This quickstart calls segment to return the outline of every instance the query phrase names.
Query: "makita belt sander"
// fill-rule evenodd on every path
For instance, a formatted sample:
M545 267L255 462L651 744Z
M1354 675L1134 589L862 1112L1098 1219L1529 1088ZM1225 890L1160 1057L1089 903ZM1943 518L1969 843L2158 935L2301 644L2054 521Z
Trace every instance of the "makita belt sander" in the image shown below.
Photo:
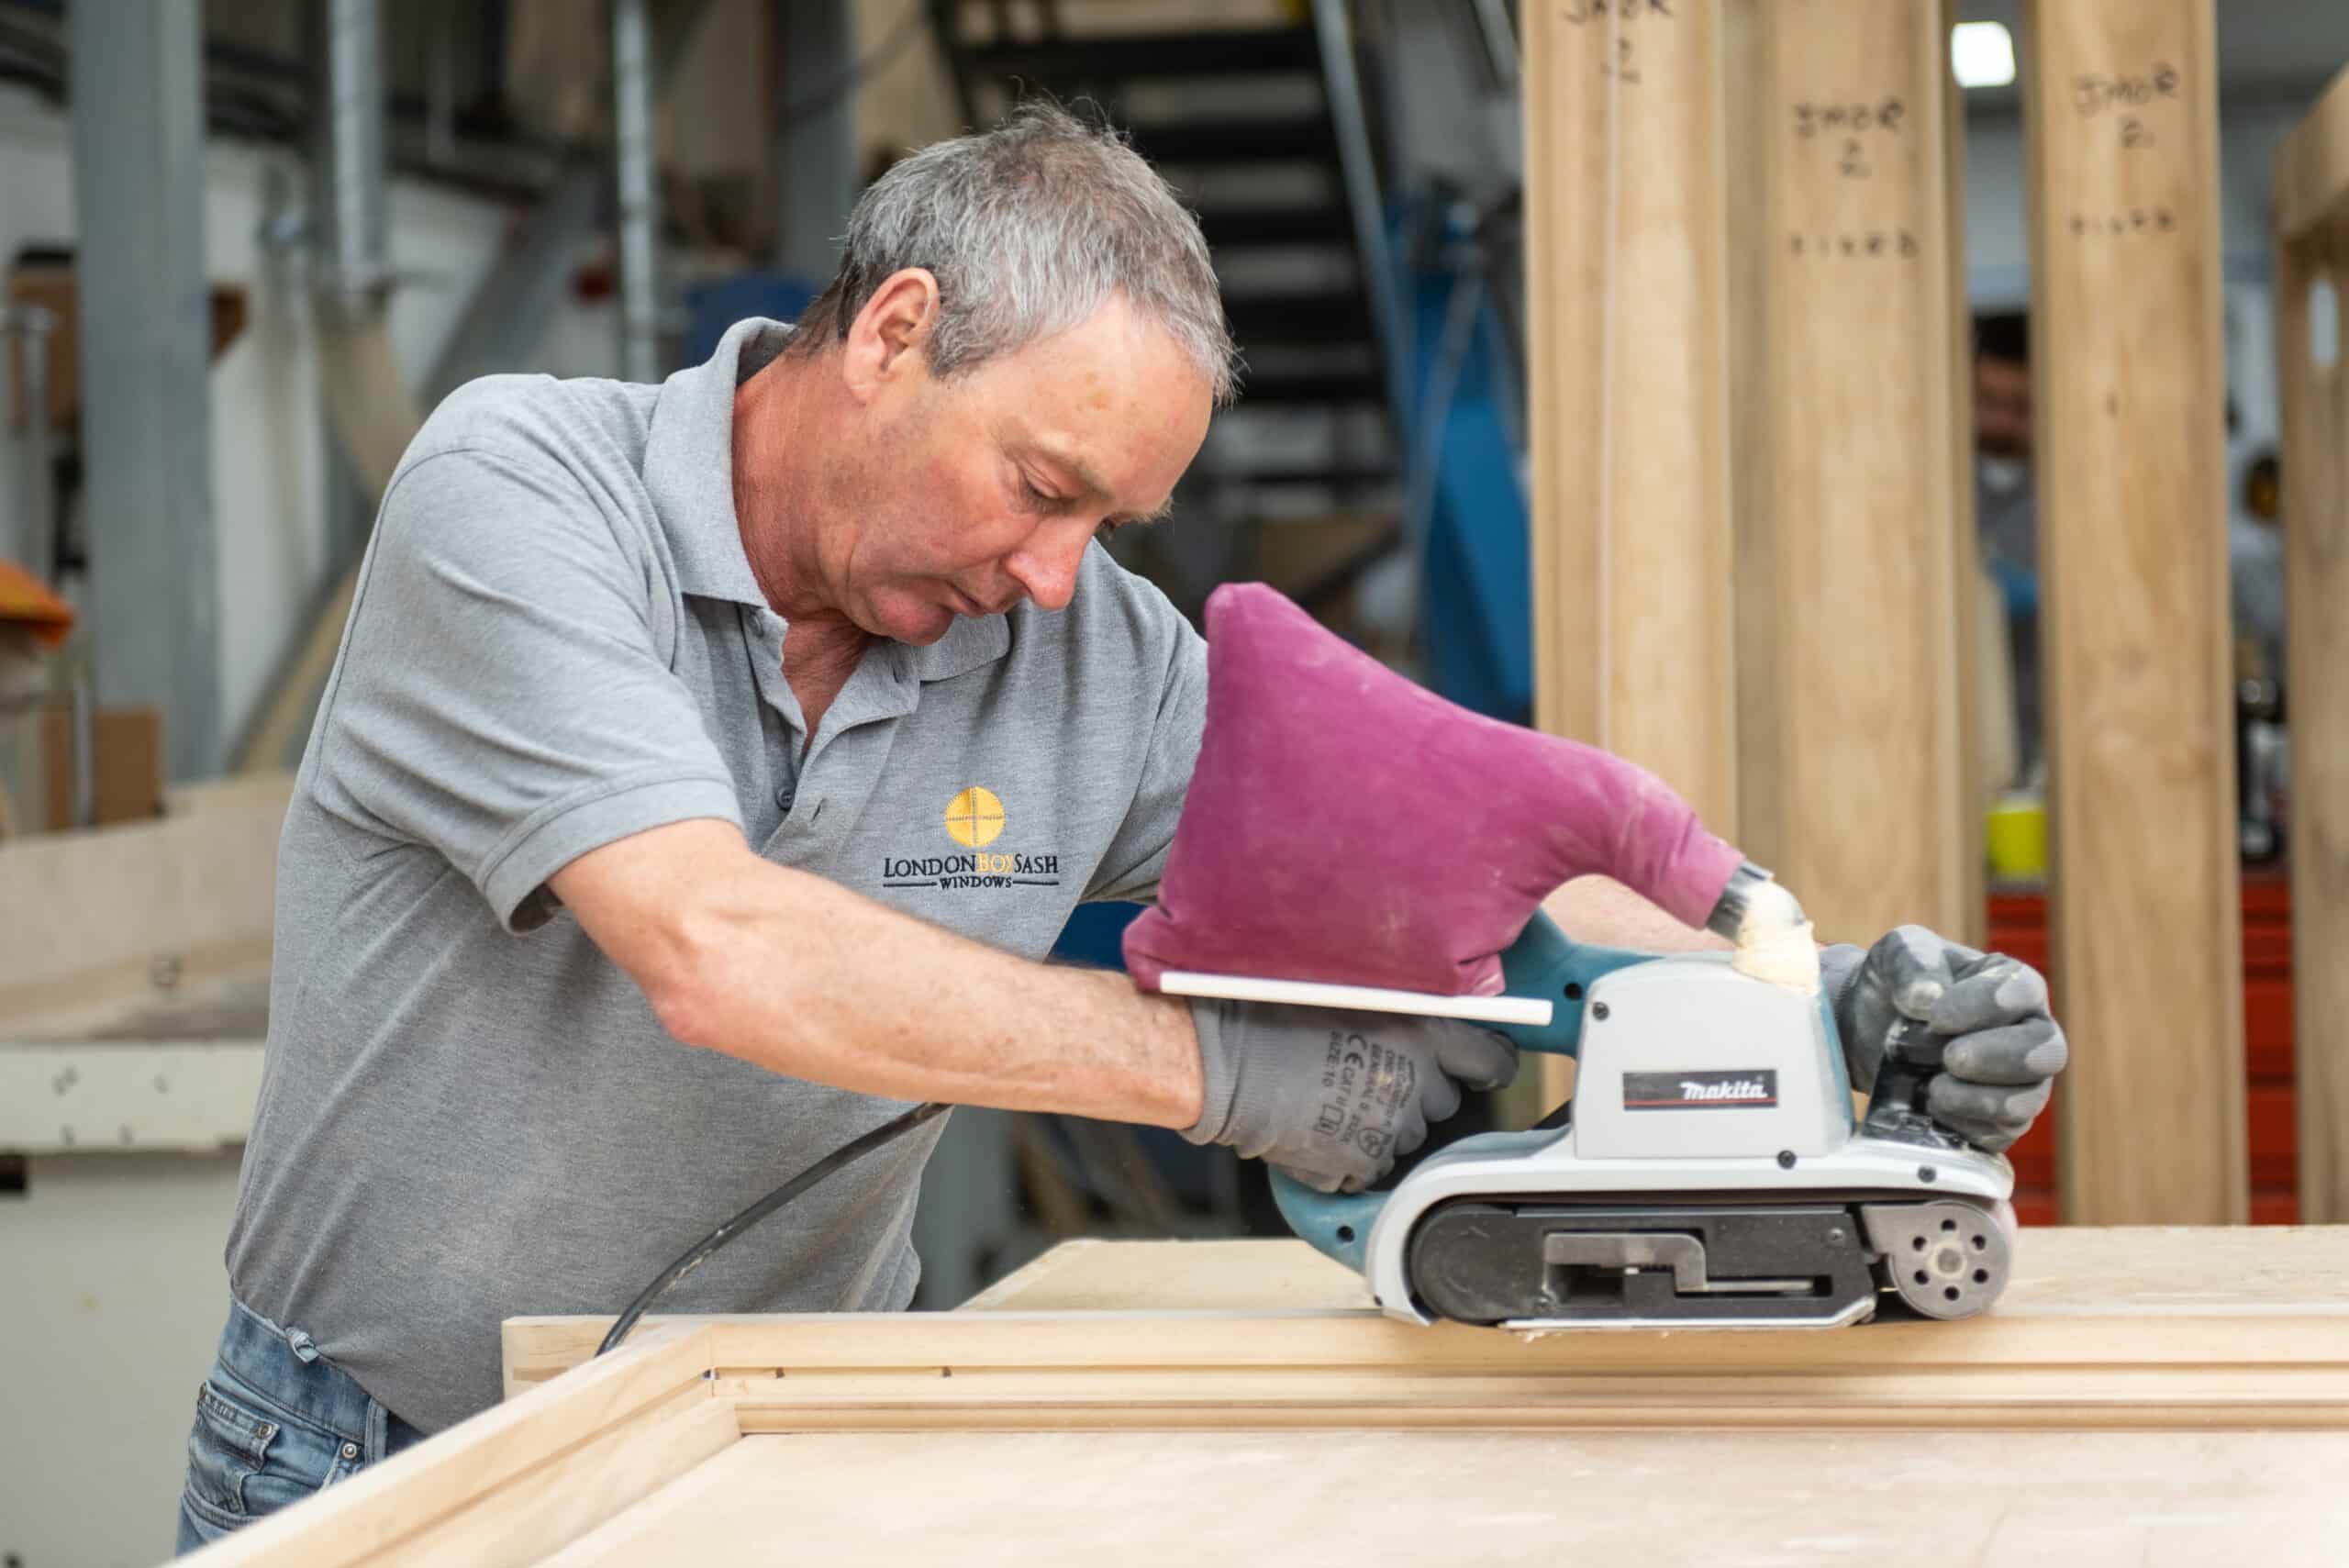
M1390 1316L1516 1328L1831 1327L1900 1312L1950 1319L1985 1311L2009 1278L2014 1238L2009 1163L1929 1121L1920 1106L1934 1054L1924 1039L1892 1041L1864 1118L1856 1118L1836 1024L1820 988L1810 928L1789 893L1698 823L1689 807L1652 775L1603 751L1473 715L1434 697L1330 634L1270 588L1220 588L1208 603L1209 704L1202 751L1156 906L1128 928L1125 956L1138 984L1172 992L1474 1018L1509 1034L1522 1050L1576 1058L1573 1096L1531 1130L1472 1135L1433 1151L1376 1190L1324 1195L1275 1173L1280 1208L1298 1236L1360 1272ZM1731 938L1734 951L1664 956L1574 943L1538 907L1575 875L1610 875L1685 922Z

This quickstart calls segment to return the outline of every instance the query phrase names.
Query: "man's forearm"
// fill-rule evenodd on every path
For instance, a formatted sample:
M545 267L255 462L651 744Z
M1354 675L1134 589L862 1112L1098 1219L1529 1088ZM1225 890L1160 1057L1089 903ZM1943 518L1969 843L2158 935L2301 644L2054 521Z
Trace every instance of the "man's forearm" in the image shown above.
M1645 898L1607 876L1586 876L1572 880L1544 901L1543 906L1566 936L1576 941L1645 951L1680 951L1727 949L1731 944L1710 932L1688 928Z
M1197 1121L1202 1099L1197 1044L1186 1003L1137 992L1123 975L1047 965L1009 955L899 912L815 875L775 866L751 853L726 824L691 822L640 837L664 840L657 864L627 866L630 844L640 861L649 846L627 840L564 870L554 884L600 945L640 983L673 1035L792 1076L889 1097L1056 1112L1179 1128ZM584 884L577 869L605 856L623 862L590 871L630 880L629 897Z
M1201 1092L1197 1046L1186 1003L1140 992L1121 974L1048 965L1005 953L897 911L822 879L757 862L729 895L705 906L707 954L682 1038L798 1077L893 1097L1068 1114L1179 1128L1197 1120ZM813 885L786 889L773 884L796 879Z

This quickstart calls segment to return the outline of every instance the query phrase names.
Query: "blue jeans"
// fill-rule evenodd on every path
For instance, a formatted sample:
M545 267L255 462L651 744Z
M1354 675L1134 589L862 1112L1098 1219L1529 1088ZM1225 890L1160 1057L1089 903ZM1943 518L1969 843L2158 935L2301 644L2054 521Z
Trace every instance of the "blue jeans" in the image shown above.
M232 1298L217 1361L198 1392L178 1528L177 1551L183 1555L421 1440L423 1434L387 1410L347 1373L323 1358L307 1333L277 1326Z

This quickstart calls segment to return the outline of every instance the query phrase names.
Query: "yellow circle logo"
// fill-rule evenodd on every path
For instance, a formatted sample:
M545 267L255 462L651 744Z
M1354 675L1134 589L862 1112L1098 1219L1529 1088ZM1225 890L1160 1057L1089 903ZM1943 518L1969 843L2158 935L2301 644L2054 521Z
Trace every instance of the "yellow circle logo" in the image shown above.
M975 848L989 844L1001 833L1005 825L1004 808L998 798L986 789L974 786L954 796L948 806L945 816L946 829L958 843Z

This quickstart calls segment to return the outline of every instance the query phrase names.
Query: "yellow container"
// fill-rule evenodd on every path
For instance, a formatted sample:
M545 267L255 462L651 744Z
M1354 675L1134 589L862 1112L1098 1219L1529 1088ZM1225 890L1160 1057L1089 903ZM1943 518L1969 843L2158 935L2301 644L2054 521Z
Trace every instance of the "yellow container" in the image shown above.
M1989 872L1993 877L2007 880L2026 880L2044 878L2048 864L2046 814L2043 801L2034 795L2010 794L1999 797L1987 816L1986 848Z

